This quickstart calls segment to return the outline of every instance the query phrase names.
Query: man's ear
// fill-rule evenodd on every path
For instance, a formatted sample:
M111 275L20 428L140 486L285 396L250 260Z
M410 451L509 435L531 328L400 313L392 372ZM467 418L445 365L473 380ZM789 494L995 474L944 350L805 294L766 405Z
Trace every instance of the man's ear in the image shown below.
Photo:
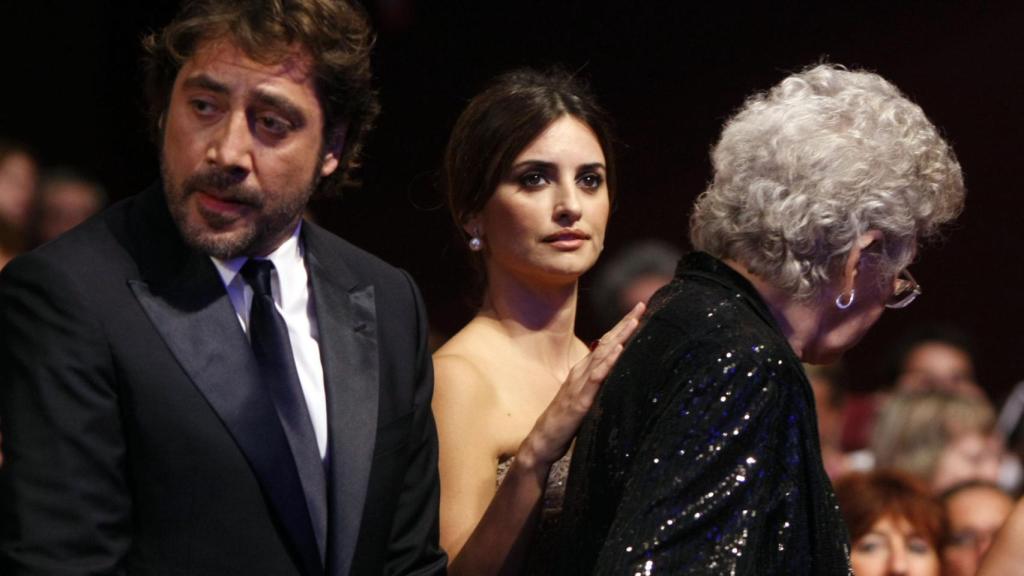
M841 289L840 293L844 294L848 293L854 289L857 279L857 275L865 253L870 248L877 244L881 244L883 237L882 232L877 230L868 230L857 238L853 247L848 254L843 269L843 276L840 283Z
M326 136L327 141L324 147L324 155L321 166L321 176L326 177L330 175L338 168L346 140L347 130L347 124L342 124L332 131Z

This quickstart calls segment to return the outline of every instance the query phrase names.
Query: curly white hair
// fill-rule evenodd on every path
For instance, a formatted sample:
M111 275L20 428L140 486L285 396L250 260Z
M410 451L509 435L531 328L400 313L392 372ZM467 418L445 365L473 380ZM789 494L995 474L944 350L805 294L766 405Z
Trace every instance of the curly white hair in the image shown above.
M877 74L823 64L790 76L768 91L752 96L725 125L720 140L712 152L714 179L697 200L691 218L691 240L695 248L743 263L750 271L799 300L816 296L841 267L858 236L872 229L883 234L883 269L891 275L911 262L918 241L936 235L941 225L955 218L962 210L965 192L960 167L951 148L919 107L904 96L897 88Z

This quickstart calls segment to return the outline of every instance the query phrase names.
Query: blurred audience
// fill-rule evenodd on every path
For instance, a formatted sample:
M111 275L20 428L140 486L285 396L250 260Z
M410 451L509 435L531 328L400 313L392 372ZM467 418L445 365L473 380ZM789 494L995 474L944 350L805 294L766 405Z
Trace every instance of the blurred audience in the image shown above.
M856 576L904 575L909 576L940 576L939 547L945 535L945 519L942 507L930 494L927 486L910 476L894 471L876 471L868 473L851 473L836 482L835 489L841 512L849 533L851 544L851 565Z
M975 576L983 557L991 545L996 532L1002 527L1014 506L1014 499L996 484L982 481L972 481L956 485L942 494L941 499L944 506L948 524L947 536L942 546L941 552L944 576Z
M1017 501L1003 526L996 535L991 546L982 560L981 565L977 573L978 576L1024 576L1024 521L1024 498Z
M37 171L37 164L32 154L26 146L15 142L0 140L0 268L25 248L30 212L36 187Z
M998 429L1006 441L1009 450L1019 458L1024 458L1024 380L1016 385L1006 399L999 413L997 424Z
M881 409L873 432L871 446L877 468L895 468L909 473L929 484L935 493L939 493L959 483L971 480L998 481L1004 449L1001 439L995 431L995 417L993 409L984 397L967 396L944 390L899 392L890 398Z
M663 241L652 239L644 239L627 244L601 265L590 287L590 301L598 331L602 334L613 326L639 302L647 303L655 292L672 280L681 254L677 248Z
M970 396L985 396L976 380L973 356L973 346L966 335L953 327L941 325L926 325L909 332L894 349L894 355L890 362L890 375L896 391L942 390Z
M804 368L811 385L814 396L822 458L827 473L833 481L849 471L851 466L841 449L841 438L843 426L843 407L845 400L846 375L840 363L826 365L816 365L804 364Z
M842 444L845 451L854 451L866 448L870 441L872 430L880 408L891 393L901 391L944 390L963 395L984 397L984 393L976 381L973 356L973 347L968 336L954 327L938 324L928 324L914 328L902 336L895 344L886 362L884 389L864 395L851 396L844 410L844 425Z
M33 245L40 245L53 239L81 223L104 207L106 203L106 192L100 184L71 168L64 167L45 171L40 179L37 193L33 225Z

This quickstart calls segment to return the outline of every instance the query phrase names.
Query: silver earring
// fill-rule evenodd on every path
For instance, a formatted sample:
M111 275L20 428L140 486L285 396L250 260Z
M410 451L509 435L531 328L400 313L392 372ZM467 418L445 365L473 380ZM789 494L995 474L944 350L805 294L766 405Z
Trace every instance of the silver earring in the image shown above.
M482 247L482 242L480 238L476 236L472 236L468 242L469 249L474 252L479 252Z
M844 294L841 294L836 297L835 302L836 307L841 310L844 310L848 308L853 304L855 297L855 290L851 289L847 302L843 302Z

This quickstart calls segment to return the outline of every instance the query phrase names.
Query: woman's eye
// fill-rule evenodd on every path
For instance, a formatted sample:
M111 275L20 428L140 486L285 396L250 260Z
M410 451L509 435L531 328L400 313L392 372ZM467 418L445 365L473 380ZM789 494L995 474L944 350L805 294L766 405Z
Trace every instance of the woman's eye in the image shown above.
M597 190L603 183L603 179L601 175L594 173L588 173L580 176L577 180L578 183L582 188L590 190Z
M523 174L520 178L520 183L523 187L530 188L537 188L546 184L547 180L544 175L538 172L530 172Z
M931 554L931 545L925 540L921 538L911 538L908 542L907 546L909 551L916 554L923 555Z
M886 546L883 542L876 538L865 538L867 539L862 539L855 543L854 548L856 552L867 554L881 551Z

